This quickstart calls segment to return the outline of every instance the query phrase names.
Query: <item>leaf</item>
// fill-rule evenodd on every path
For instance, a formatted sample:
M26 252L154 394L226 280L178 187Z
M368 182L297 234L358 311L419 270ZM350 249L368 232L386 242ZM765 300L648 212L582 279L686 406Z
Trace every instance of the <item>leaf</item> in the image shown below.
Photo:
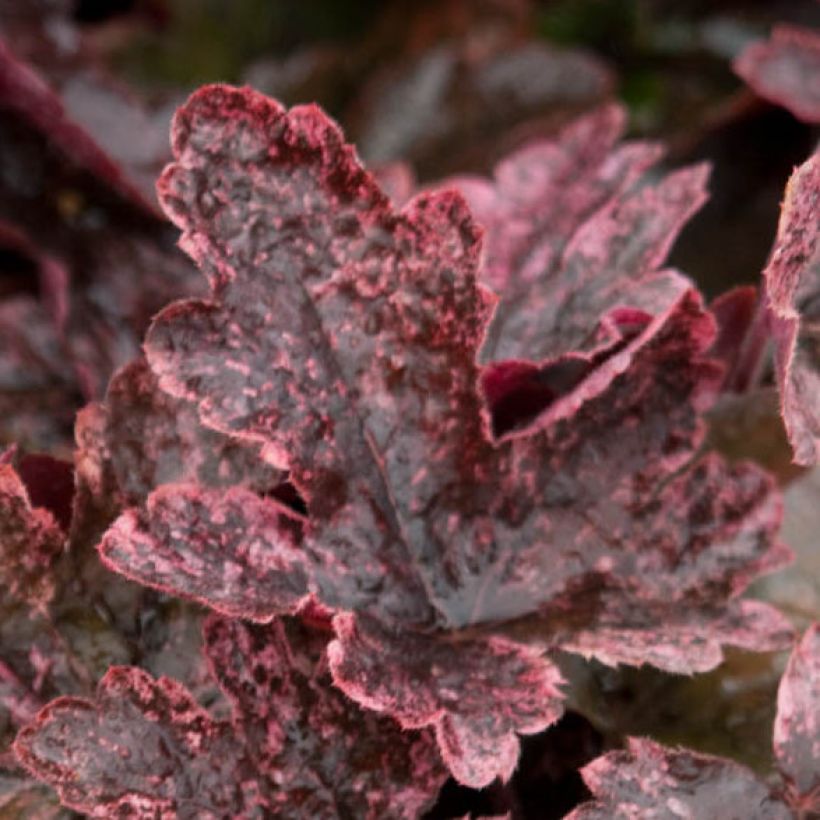
M205 625L206 650L212 670L234 707L234 729L241 736L255 765L277 785L271 811L278 817L418 817L434 799L447 774L436 754L432 734L404 732L393 720L364 711L333 687L325 657L326 635L309 629L294 619L279 619L266 626L251 625L212 616Z
M807 631L792 653L779 687L777 715L774 727L774 748L778 767L786 782L788 800L797 812L820 812L820 626L816 622Z
M18 474L10 464L0 464L0 576L4 589L4 595L13 600L26 602L34 606L43 606L53 595L53 580L49 574L51 566L62 551L65 541L65 535L52 514L44 508L33 508L26 490Z
M639 817L643 820L672 820L676 818L724 818L728 820L789 820L792 816L787 807L771 795L769 788L748 769L731 761L682 749L668 749L650 740L630 738L626 750L612 752L594 761L582 769L583 778L597 800L581 806L568 815L567 820L632 820Z
M18 759L35 777L56 787L63 805L94 817L251 818L415 817L432 801L446 773L432 754L432 737L405 733L389 720L366 714L332 687L324 658L325 637L297 624L277 622L261 628L212 617L205 627L206 652L213 672L233 706L233 724L215 720L181 683L166 677L155 679L137 667L112 667L98 686L95 700L62 696L48 704L18 736L14 746Z
M238 486L223 492L194 485L162 485L150 495L144 509L129 509L114 522L100 543L99 552L105 564L146 585L209 604L225 614L265 621L277 613L294 612L307 600L309 594L304 557L298 546L300 523L293 512L276 501L264 499Z
M374 622L341 614L334 619L337 639L327 647L334 682L350 697L369 708L395 716L406 729L434 725L442 756L458 781L480 789L498 777L508 781L517 765L519 749L517 734L535 734L555 722L562 713L561 677L556 667L538 652L498 637L456 643L421 635L391 634Z
M611 667L620 664L635 666L647 664L674 674L690 674L712 670L723 661L722 646L731 646L761 652L782 649L793 637L793 627L777 609L757 601L733 601L724 611L715 612L687 609L681 612L672 607L661 609L652 617L650 612L643 612L644 623L608 625L605 619L586 630L576 632L560 642L564 650L595 658Z
M513 696L518 666L488 665L502 621L546 621L536 645L553 648L600 623L613 631L645 628L654 613L675 608L689 630L658 636L686 644L705 634L707 619L735 618L727 640L758 627L767 646L787 638L757 611L726 608L754 576L780 566L789 555L775 540L780 505L769 477L749 464L729 467L717 457L695 458L704 435L700 414L713 400L723 371L706 356L717 331L699 296L677 274L646 279L635 292L642 308L613 308L609 317L622 335L605 364L606 389L590 391L570 414L492 442L475 359L495 301L478 283L479 231L456 192L423 193L397 213L358 162L336 126L315 107L284 108L252 91L212 85L197 92L176 116L173 137L176 158L159 183L164 206L183 231L182 246L200 263L211 284L211 299L177 302L160 313L146 338L146 355L162 389L197 406L203 425L262 448L264 458L284 468L307 506L299 549L281 533L289 512L239 486L224 493L188 485L156 491L145 512L126 512L100 545L108 566L156 587L201 600L223 612L262 621L300 606L310 592L327 608L353 613L334 650L336 681L354 698L417 725L435 725L442 750L456 774L479 786L511 770L518 745L513 732L537 731L557 715L556 695L532 713L525 690ZM417 677L411 648L419 645L487 681L469 700L467 676L445 701L434 680ZM616 257L639 270L667 251L669 239L650 218L648 250L626 244ZM549 662L503 638L504 656L525 658L539 690L556 676ZM685 172L693 188L670 183L669 195L686 213L699 190L698 173ZM651 656L678 668L692 658L670 644ZM619 209L606 207L607 237L620 236ZM495 724L496 690L508 692L509 711ZM573 246L594 257L591 234L580 234ZM635 202L656 201L652 187L637 191ZM388 639L353 640L359 628ZM459 698L471 703L467 718L458 711Z
M616 144L624 129L624 111L613 104L573 123L553 141L536 142L513 154L497 166L493 181L469 177L448 180L464 193L477 218L486 228L486 254L481 277L501 298L481 351L481 361L489 366L483 377L486 385L499 378L498 370L528 362L529 376L515 391L518 400L535 385L551 384L551 394L540 404L544 425L573 413L580 403L602 393L646 339L623 318L636 312L653 316L666 313L691 283L679 273L658 270L682 226L705 200L706 166L691 167L649 183L644 175L662 153L657 145L639 143Z
M771 312L776 351L775 361L781 398L781 408L796 463L806 465L816 463L820 452L820 320L820 245L817 228L817 212L820 199L820 154L815 154L795 171L788 184L779 222L777 239L764 275L766 294Z
M820 38L816 31L796 26L782 24L775 27L768 41L757 41L748 46L733 62L734 71L751 86L758 95L789 110L794 116L808 123L820 123Z
M130 504L142 503L150 492L163 484L195 482L207 487L249 486L262 493L272 490L284 479L282 473L265 462L259 452L259 446L229 437L201 425L195 408L161 391L145 360L136 360L114 374L109 384L105 401L106 422L102 449L120 489Z
M168 678L155 679L136 667L112 667L100 682L94 701L71 697L56 698L41 711L33 723L20 732L14 746L19 760L34 776L56 787L63 805L94 817L216 818L225 816L248 817L241 811L253 802L252 785L242 767L242 758L227 726L214 721L205 710L198 706L182 685Z

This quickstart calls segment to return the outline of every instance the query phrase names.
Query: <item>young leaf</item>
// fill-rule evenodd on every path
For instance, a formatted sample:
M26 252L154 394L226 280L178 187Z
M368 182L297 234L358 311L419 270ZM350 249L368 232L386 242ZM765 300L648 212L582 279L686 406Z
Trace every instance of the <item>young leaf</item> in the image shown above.
M365 712L333 687L325 656L327 635L309 629L294 619L280 619L266 626L250 625L213 616L205 624L206 651L212 670L234 707L234 726L255 766L276 784L271 809L275 816L321 817L416 818L434 799L447 774L435 753L435 742L431 734L402 731L393 720Z
M568 815L567 820L662 820L677 818L720 818L728 820L791 820L792 815L788 808L771 794L768 788L751 770L731 761L683 749L668 749L649 739L629 739L627 750L612 752L594 761L582 770L583 778L595 797L595 802L584 804Z
M777 714L774 727L774 749L778 767L786 782L787 799L796 811L820 812L820 624L816 623L809 628L791 656L779 688Z
M820 334L820 241L817 226L818 204L820 200L820 153L813 156L796 170L789 181L781 213L777 239L767 268L764 273L766 294L772 315L773 333L775 340L777 377L781 395L781 407L796 463L806 465L816 463L820 454Z
M65 535L52 514L44 508L33 508L24 485L14 468L8 464L0 464L0 580L9 599L40 605L46 604L53 594L53 581L49 574L49 569L62 550L65 542Z
M735 72L747 82L758 95L789 110L794 116L809 123L820 123L820 34L810 29L787 25L780 25L775 27L769 40L751 43L735 60L733 66Z

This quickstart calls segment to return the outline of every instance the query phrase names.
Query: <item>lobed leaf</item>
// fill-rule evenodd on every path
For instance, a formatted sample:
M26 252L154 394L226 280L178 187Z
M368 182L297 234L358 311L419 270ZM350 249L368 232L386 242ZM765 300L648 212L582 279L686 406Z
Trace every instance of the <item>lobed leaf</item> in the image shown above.
M653 316L665 314L691 284L683 275L658 269L683 225L705 200L706 166L695 166L650 182L644 174L660 158L660 147L645 143L616 144L624 129L624 111L613 104L573 123L553 141L535 142L499 163L492 182L470 176L446 181L460 188L486 232L486 255L480 276L501 298L481 351L481 360L486 364L485 387L511 366L518 368L527 362L528 377L511 391L517 401L547 386L551 395L537 408L542 412L549 406L543 425L572 414L582 402L602 393L646 339L624 317L636 312Z
M778 691L777 715L774 727L774 749L778 767L786 782L787 798L796 811L820 812L820 626L816 622L807 631L792 653Z
M99 546L100 557L108 566L145 585L207 603L225 614L265 621L277 614L296 611L308 598L308 580L304 556L298 546L301 524L293 512L276 501L264 499L239 486L224 491L188 484L168 484L150 494L144 508L126 510L109 528Z
M406 729L434 725L441 754L457 781L476 788L487 786L497 777L509 780L518 762L519 743L516 733L533 734L554 723L563 712L560 673L540 652L497 637L457 643L424 635L392 634L373 621L342 614L333 619L337 638L327 649L334 681L350 697L367 707L394 716Z
M736 73L749 84L758 95L789 110L794 116L808 123L820 123L820 36L816 31L796 26L780 24L774 28L769 40L753 42L734 60L733 67Z
M241 753L227 726L216 722L194 700L182 685L168 678L155 679L136 667L112 667L100 682L94 701L71 697L56 698L41 711L31 725L20 731L14 747L19 760L33 775L57 788L62 804L93 817L217 818L226 816L251 817L246 808L254 803L253 784L243 770Z
M282 473L264 461L257 445L224 435L202 425L194 407L161 391L152 372L144 360L138 359L118 371L110 380L105 400L106 422L101 446L120 490L130 504L142 503L152 490L169 483L198 483L206 487L246 486L263 493L276 487L283 479Z
M775 362L781 397L781 408L796 463L806 465L816 463L820 454L820 312L820 244L817 227L817 215L820 198L820 154L815 154L795 171L788 183L781 213L777 239L764 275L766 296L771 313L776 350Z
M325 656L327 636L291 619L280 619L262 627L212 616L205 624L206 651L214 674L234 707L234 728L242 739L255 766L276 784L270 811L278 817L323 817L416 818L434 799L447 774L435 752L435 742L431 734L403 732L393 720L363 711L333 687Z
M583 778L597 800L574 809L567 820L666 820L677 818L724 818L728 820L790 820L792 814L749 769L731 761L683 749L668 749L650 740L631 738L626 750L612 752L594 761L582 769Z
M712 670L723 661L722 646L732 646L758 652L780 650L793 639L794 631L786 617L769 605L756 601L732 601L724 610L714 611L675 607L663 608L655 613L643 612L633 623L623 622L610 626L605 619L584 630L575 632L562 640L561 645L564 650L595 658L611 667L620 664L635 666L647 664L674 674L692 674Z
M197 91L177 116L172 137L176 157L159 184L164 207L183 231L182 244L201 265L211 284L211 299L173 303L158 316L147 337L146 355L163 391L197 406L203 425L262 450L265 459L286 469L308 510L294 539L292 513L240 486L224 492L191 485L165 487L150 497L147 510L126 512L104 538L100 549L108 565L149 585L203 601L222 612L262 620L298 608L312 592L323 606L354 614L336 619L338 639L332 654L336 682L361 704L390 712L409 725L434 725L445 759L459 778L481 784L511 771L517 752L515 733L542 729L559 714L553 697L531 709L527 680L540 692L556 680L551 666L530 649L486 636L516 618L535 621L539 651L576 640L598 645L602 657L638 660L637 646L672 669L684 668L713 620L728 643L757 630L766 646L788 638L773 615L727 603L757 575L780 566L789 555L775 540L780 506L769 477L749 464L729 467L716 456L695 460L704 435L699 413L713 401L723 370L707 358L717 328L696 294L678 274L651 273L669 247L669 234L701 199L702 172L688 171L609 202L596 212L604 248L587 220L569 245L582 270L564 282L593 311L559 317L567 333L602 316L617 333L598 345L577 339L565 359L596 366L585 390L562 404L567 412L493 440L501 400L484 407L476 358L495 300L477 282L480 232L457 193L424 193L396 212L361 166L335 125L313 106L286 110L255 92L213 85ZM444 655L456 674L445 698L431 678L418 678L407 658ZM639 307L608 306L608 264L619 265ZM678 630L656 636L666 642L652 652L645 631L658 611L678 611ZM497 723L485 706L492 692L505 691L510 706ZM532 417L543 416L545 396L535 395ZM720 661L714 640L701 666ZM482 680L474 704L466 691ZM490 663L499 651L511 664ZM381 637L368 643L356 629Z

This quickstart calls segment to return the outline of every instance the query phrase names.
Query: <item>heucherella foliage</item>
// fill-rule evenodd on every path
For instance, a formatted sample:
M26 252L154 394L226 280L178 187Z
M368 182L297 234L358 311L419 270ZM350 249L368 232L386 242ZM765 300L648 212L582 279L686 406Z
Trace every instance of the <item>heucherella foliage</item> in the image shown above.
M362 711L332 686L324 653L327 636L293 621L278 620L266 625L249 625L214 616L205 623L205 650L211 669L232 706L232 721L216 720L179 682L163 677L156 679L137 667L112 667L101 681L94 700L66 696L51 702L18 737L14 747L19 759L35 776L56 787L64 805L94 817L257 818L416 817L433 800L446 774L435 755L431 735L402 733L393 721Z
M516 732L539 731L560 714L559 673L541 653L494 636L487 625L529 617L528 639L540 648L564 645L611 662L652 660L680 672L709 667L720 660L719 643L778 645L788 632L774 611L729 602L754 576L783 562L786 553L774 541L779 507L768 478L748 464L730 468L712 456L683 471L702 439L698 413L710 401L720 372L706 356L715 325L683 276L655 273L674 232L701 199L702 171L682 173L654 188L628 186L656 150L623 147L614 166L627 166L590 218L618 237L624 220L634 227L648 222L646 246L611 256L624 241L613 239L597 256L578 228L561 286L590 294L595 272L621 260L624 281L612 280L610 301L579 300L574 322L619 332L588 355L614 362L603 386L573 403L576 411L501 442L491 438L493 395L486 410L476 359L497 298L478 283L480 231L461 198L448 190L422 194L397 213L343 142L337 127L313 106L290 111L250 91L211 87L198 92L178 114L174 128L175 161L159 184L164 207L183 230L182 243L210 278L212 300L175 303L158 316L145 342L149 362L163 391L197 407L204 425L238 441L260 444L266 460L284 469L308 507L305 519L247 486L217 492L189 484L163 486L115 522L99 547L105 562L137 580L209 603L223 612L262 620L300 608L309 593L331 608L358 614L336 618L337 638L329 653L336 681L355 700L395 716L405 727L435 726L444 757L460 781L478 785L511 773L517 754ZM668 647L643 656L633 648L653 628L660 610L669 615ZM487 717L500 691L507 714ZM556 277L542 277L543 302ZM468 687L475 702L462 703Z
M498 172L496 183L474 183L507 220L485 213L487 250L482 256L482 229L461 194L451 189L426 191L396 210L363 167L335 124L314 105L286 109L254 91L209 85L178 111L173 128L174 161L158 184L163 207L182 231L181 244L209 279L210 298L173 303L157 316L144 343L148 366L121 374L95 427L109 470L132 462L116 451L141 428L151 445L126 509L105 533L98 550L109 567L144 584L205 603L219 612L263 623L316 601L334 616L328 663L336 686L361 705L395 718L405 729L433 728L446 765L460 782L478 787L511 774L518 756L518 734L539 732L562 713L561 675L547 652L560 647L611 663L650 664L683 674L714 667L725 644L761 649L784 646L791 630L775 609L737 599L752 579L785 563L790 554L776 539L781 504L769 476L748 463L730 465L714 454L700 456L704 413L721 385L722 367L710 357L716 323L686 276L661 266L677 231L703 198L704 168L686 169L657 180L643 175L659 151L644 144L617 145L623 115L609 108L511 161L516 173ZM122 407L135 400L140 418L128 433ZM165 434L174 446L160 459Z
M625 820L638 817L648 820L667 818L713 818L767 820L805 819L816 816L820 809L820 625L813 624L793 652L779 688L777 713L774 730L774 753L782 786L774 790L750 770L732 761L683 749L668 749L648 739L630 739L626 750L612 752L592 762L581 773L597 801L583 805L570 814L568 820Z

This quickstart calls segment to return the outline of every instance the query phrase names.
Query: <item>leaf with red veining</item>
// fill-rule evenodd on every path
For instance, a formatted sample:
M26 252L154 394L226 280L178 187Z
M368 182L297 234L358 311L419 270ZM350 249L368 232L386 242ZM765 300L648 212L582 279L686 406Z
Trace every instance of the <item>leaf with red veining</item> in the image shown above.
M46 509L32 507L27 491L18 474L10 464L0 464L0 572L5 594L11 599L38 605L46 603L53 596L53 583L48 570L62 551L65 541L65 535L52 514Z
M327 648L334 682L355 700L372 709L392 715L407 729L434 725L441 753L457 780L477 788L485 786L498 777L508 781L518 763L519 743L516 733L533 735L555 722L563 712L560 673L552 662L541 656L541 652L498 637L451 642L441 637L390 633L375 622L349 615L337 615L334 621L337 639Z
M282 481L282 473L262 459L258 445L227 436L202 425L194 407L161 391L151 370L143 360L136 360L117 372L109 383L105 401L106 423L102 447L118 485L128 502L135 504L144 501L150 492L163 484L195 482L207 487L247 486L260 492L270 491Z
M781 407L796 463L806 465L816 463L820 454L820 243L818 227L818 210L820 206L820 153L813 156L796 170L789 181L781 213L777 239L768 265L764 273L766 293L772 316L773 333L776 345L776 368L781 397Z
M328 634L317 632L292 619L280 619L266 626L252 625L213 616L205 624L206 651L214 674L234 707L234 727L258 770L267 774L276 785L271 808L279 817L326 817L409 818L418 816L433 800L447 773L438 759L432 734L402 731L393 720L364 711L333 687L325 655Z
M671 820L675 818L719 818L726 820L788 820L793 816L786 806L772 795L768 787L750 770L732 761L683 749L666 748L650 740L631 738L626 750L611 752L587 765L582 771L583 778L597 800L574 809L566 820Z
M735 72L747 82L757 94L778 105L785 107L796 117L808 123L820 123L820 34L813 30L789 25L780 25L775 27L769 40L751 43L735 60L733 66Z
M774 748L778 767L786 783L788 800L795 810L820 812L820 626L816 622L807 631L793 652L779 687L777 715L774 727Z
M251 817L254 782L244 769L240 748L227 725L215 722L182 685L168 678L155 679L136 667L112 667L101 681L94 701L64 696L49 703L18 736L14 747L19 760L34 776L56 787L64 805L95 817L109 818L127 816L167 818Z
M264 560L272 553L250 551L242 532L220 533L220 493L185 490L198 503L196 555L187 567L188 542L168 531L165 508L158 516L125 515L102 544L112 564L155 585L201 599L223 611L264 619L297 605L301 592L313 591L324 606L355 612L410 642L448 640L446 631L543 614L555 630L551 646L604 618L608 629L626 629L661 605L724 617L728 601L756 575L779 566L788 555L774 540L779 505L768 477L751 466L728 467L714 456L690 465L704 437L699 413L710 404L720 383L721 369L705 357L716 331L697 294L676 274L645 278L636 292L641 308L612 310L608 317L618 339L607 362L605 389L590 391L568 416L495 444L489 437L475 359L494 301L477 283L479 232L457 193L422 194L397 213L360 166L335 125L314 107L284 108L251 91L218 86L201 89L177 115L174 130L175 162L160 183L164 206L183 231L182 243L211 280L212 299L176 303L159 314L146 341L147 356L163 390L196 404L205 425L248 442L262 442L266 458L286 468L308 507L300 553L288 548L270 575L275 592L253 589L249 555ZM515 698L502 728L462 720L431 685L416 692L396 691L392 703L416 697L439 706L408 711L439 727L439 742L459 775L480 780L509 770L515 732L539 722ZM603 207L598 220L608 241L625 229L617 214L634 214L641 228L645 203L669 196L675 225L700 197L700 172L688 172ZM384 670L346 646L343 654L350 669L375 670L347 687L360 702L389 705L377 696L387 678L413 679L398 670L405 655L398 644ZM625 269L652 267L666 251L670 240L661 230L647 248L613 242ZM587 226L572 241L573 258L604 264L610 258ZM240 587L227 590L217 564L241 548ZM502 733L505 759L493 769L463 762L486 759L486 737ZM277 555L282 543L278 519L260 523L257 538ZM480 664L478 645L452 640L452 663ZM284 604L277 596L290 559L299 555L297 577ZM736 629L770 625L751 614ZM188 526L187 501L170 517ZM237 489L253 508L251 492ZM596 356L594 343L580 356Z
M99 546L100 555L106 565L145 585L207 603L224 614L266 621L276 614L294 612L307 600L309 592L305 558L299 547L302 523L295 513L275 500L262 498L238 485L227 490L213 489L191 484L167 484L154 491L148 498L145 507L126 510L109 528Z

